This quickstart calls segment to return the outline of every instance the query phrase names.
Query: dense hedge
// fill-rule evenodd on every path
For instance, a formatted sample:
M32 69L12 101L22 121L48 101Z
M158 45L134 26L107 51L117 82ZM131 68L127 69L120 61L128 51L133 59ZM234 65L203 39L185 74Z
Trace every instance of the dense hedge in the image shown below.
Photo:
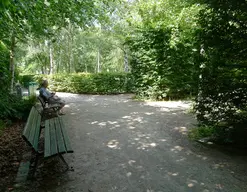
M220 1L214 0L212 1L204 1L207 3L207 7L200 14L200 24L202 28L199 39L204 49L203 53L201 56L202 62L201 79L199 84L200 90L196 101L196 106L197 118L200 124L204 127L214 127L212 136L218 141L225 143L230 143L247 144L247 87L247 83L246 79L247 75L247 47L246 38L247 40L246 26L241 23L246 23L247 17L247 2L245 1L239 2L231 0L227 1Z
M20 80L23 85L28 85L28 82L35 81L40 83L43 79L47 79L49 82L49 88L54 91L63 92L77 93L86 94L113 94L128 93L133 92L133 79L131 78L131 74L125 73L95 73L97 74L89 73L78 73L76 74L67 74L45 75L25 75L20 77Z
M197 90L198 70L198 64L194 62L193 49L195 46L190 38L184 39L180 38L180 42L176 42L176 45L171 45L174 37L173 32L174 29L168 27L163 29L146 29L137 31L134 35L132 35L128 42L131 52L132 59L131 64L132 73L135 80L135 85L138 97L156 100L177 99L185 98L195 94Z

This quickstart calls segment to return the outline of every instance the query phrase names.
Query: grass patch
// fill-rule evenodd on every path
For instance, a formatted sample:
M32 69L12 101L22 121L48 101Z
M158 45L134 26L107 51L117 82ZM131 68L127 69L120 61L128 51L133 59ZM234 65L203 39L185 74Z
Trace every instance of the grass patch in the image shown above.
M199 126L199 127L191 129L189 132L189 138L193 140L196 140L207 137L212 137L214 136L216 132L215 127L211 126Z

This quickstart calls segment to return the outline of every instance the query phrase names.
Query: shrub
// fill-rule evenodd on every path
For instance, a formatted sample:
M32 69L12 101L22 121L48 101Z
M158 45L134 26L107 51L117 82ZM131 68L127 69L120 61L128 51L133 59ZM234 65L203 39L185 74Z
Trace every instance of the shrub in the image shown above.
M31 108L35 103L36 101L36 97L32 97L30 98L28 97L24 99L21 99L15 95L11 95L8 93L4 93L0 94L0 119L4 120L9 119L13 120L20 119L25 120L28 116L29 112Z
M247 38L246 27L241 24L246 21L247 13L245 9L247 6L247 2L236 4L236 1L223 1L219 3L214 3L217 1L207 1L207 7L200 12L199 19L202 29L200 32L199 43L203 45L203 50L200 56L201 64L201 78L199 82L199 94L197 95L195 108L198 122L206 126L213 126L215 129L214 135L218 141L225 143L247 145L247 126L247 83L246 79L247 75L246 61L247 47L245 40ZM233 21L234 25L230 25Z
M78 73L74 74L66 74L44 75L33 75L31 81L35 81L39 83L44 79L47 79L49 82L49 89L60 92L66 92L84 94L113 94L128 93L133 92L133 80L130 73L95 73L97 74L92 73ZM23 78L26 79L28 78Z
M26 88L28 88L28 83L31 82L35 81L34 76L35 75L22 75L24 76L19 76L18 80L19 80L22 85Z
M215 127L211 126L199 126L199 127L191 129L189 133L189 137L192 139L198 140L198 139L202 138L209 137L213 139L213 135L214 136L216 131Z
M176 37L176 41L180 41L175 45L171 45L174 39L173 28L171 27L167 27L165 28L150 28L141 30L134 33L128 41L128 44L130 48L132 58L131 63L131 70L134 80L137 95L141 98L155 100L161 100L185 98L196 93L198 74L198 65L195 64L194 59L194 51L191 51L196 48L193 41L188 36L188 39L183 39L182 29L181 32L180 37Z

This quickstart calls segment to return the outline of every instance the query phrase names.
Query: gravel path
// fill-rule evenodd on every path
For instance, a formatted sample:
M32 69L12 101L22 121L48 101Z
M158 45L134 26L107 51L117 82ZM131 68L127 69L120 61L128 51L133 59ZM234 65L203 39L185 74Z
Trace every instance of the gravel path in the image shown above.
M186 113L189 107L189 103L175 102L140 102L131 100L131 95L105 96L77 95L73 94L58 93L66 100L67 104L65 108L66 114L64 118L66 122L73 147L75 152L64 156L70 165L74 167L74 171L70 171L63 173L56 170L53 173L50 169L46 172L42 173L38 177L38 184L35 191L71 191L102 192L193 192L216 192L220 191L229 192L247 192L247 161L247 157L236 153L223 152L215 148L210 148L188 140L187 133L188 129L192 127L195 121L191 114ZM58 163L57 167L63 166Z

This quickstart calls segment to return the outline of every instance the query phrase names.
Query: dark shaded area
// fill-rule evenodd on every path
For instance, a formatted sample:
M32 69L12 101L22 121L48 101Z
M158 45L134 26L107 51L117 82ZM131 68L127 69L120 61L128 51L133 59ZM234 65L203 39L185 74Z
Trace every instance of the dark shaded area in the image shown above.
M29 150L25 143L21 137L22 127L23 129L23 123L17 123L13 125L6 128L1 132L0 139L0 170L1 174L0 179L0 191L5 191L9 186L9 188L13 188L13 183L15 180L19 165L21 160L24 153Z
M196 102L197 119L201 125L211 126L214 127L213 137L217 142L222 143L242 145L247 145L247 131L246 127L247 119L247 81L246 83L247 71L246 59L247 51L247 44L245 39L247 38L246 30L247 12L246 14L247 1L219 1L213 0L211 1L205 1L206 8L200 11L199 22L202 27L198 37L198 41L203 47L203 51L200 57L200 62L203 64L201 68L201 78L199 82L199 90Z

